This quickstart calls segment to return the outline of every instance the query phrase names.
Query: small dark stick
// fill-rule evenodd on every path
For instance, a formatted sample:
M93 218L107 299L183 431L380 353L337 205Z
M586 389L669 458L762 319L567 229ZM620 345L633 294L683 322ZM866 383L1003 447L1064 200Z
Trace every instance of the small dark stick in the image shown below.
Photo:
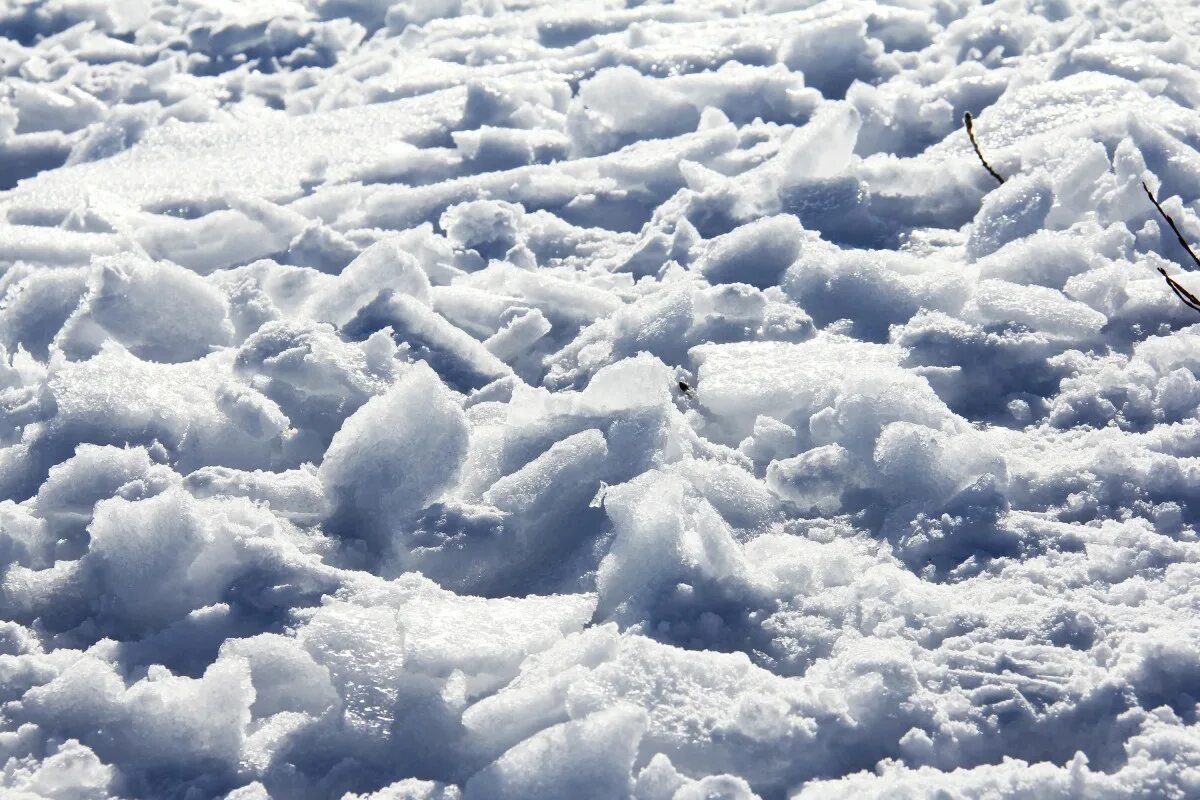
M1200 259L1187 242L1183 236L1176 223L1171 216L1167 214L1159 202L1152 193L1145 181L1142 181L1143 188L1147 196L1160 214L1168 224L1176 236L1179 242L1187 252L1195 264L1200 268Z
M1173 231L1179 242L1187 252L1195 264L1200 268L1200 259L1185 239L1173 218L1167 213L1151 191L1145 181L1141 181L1143 188L1148 198ZM1186 305L1200 313L1200 298L1198 298L1167 274L1163 268L1159 267L1158 270L1177 297Z
M1162 274L1168 285L1180 300L1186 305L1200 313L1200 298L1197 297L1168 275L1164 269L1159 266L1158 271Z
M969 111L964 113L964 121L967 134L976 154L984 167L989 173L999 184L1003 184L1005 180L986 160L978 144L974 133L973 124L973 117Z

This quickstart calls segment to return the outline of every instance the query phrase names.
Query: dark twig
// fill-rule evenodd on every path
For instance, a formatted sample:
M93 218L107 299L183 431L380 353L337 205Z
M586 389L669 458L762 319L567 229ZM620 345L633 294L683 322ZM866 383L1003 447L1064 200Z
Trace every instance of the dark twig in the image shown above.
M1143 188L1148 198L1175 234L1180 244L1186 251L1196 265L1200 268L1200 259L1183 236L1178 226L1172 217L1167 213L1151 191L1145 181L1141 181ZM1158 270L1177 297L1186 305L1200 313L1200 299L1167 274L1163 268L1159 266Z
M999 184L1003 184L1005 180L986 160L979 146L974 133L973 124L973 117L969 111L964 114L964 121L967 134L976 154L984 167L989 173Z
M1142 186L1147 196L1160 214L1168 224L1182 246L1187 252L1195 264L1200 268L1200 259L1185 239L1176 223L1170 215L1166 213L1162 206L1152 193L1145 181L1143 181Z
M1194 310L1200 313L1200 299L1186 289L1180 284L1168 275L1164 269L1159 266L1158 271L1162 274L1168 285L1183 303Z

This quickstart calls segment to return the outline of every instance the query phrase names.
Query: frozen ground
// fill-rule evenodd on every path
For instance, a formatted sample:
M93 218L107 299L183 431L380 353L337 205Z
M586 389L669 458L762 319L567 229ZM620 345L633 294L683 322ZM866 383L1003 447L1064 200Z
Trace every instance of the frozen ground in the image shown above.
M1200 797L1200 317L1171 296L1158 267L1200 292L1190 262L1141 191L1144 178L1193 241L1200 241L1200 11L1190 2L1063 0L536 2L532 0L2 0L0 45L0 791L4 798L479 800L926 797L1049 798ZM960 125L969 109L1002 187L981 168Z

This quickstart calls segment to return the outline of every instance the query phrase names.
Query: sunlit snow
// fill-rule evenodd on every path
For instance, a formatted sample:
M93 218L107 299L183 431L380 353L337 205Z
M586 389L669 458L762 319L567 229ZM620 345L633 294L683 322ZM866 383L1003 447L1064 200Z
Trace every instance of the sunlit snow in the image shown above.
M1200 294L1197 266L1164 220L1200 246L1200 5L1160 0L0 0L0 795L6 800L743 800L1200 797L1200 320L1162 277ZM981 154L1004 183L984 169L962 123L970 111Z

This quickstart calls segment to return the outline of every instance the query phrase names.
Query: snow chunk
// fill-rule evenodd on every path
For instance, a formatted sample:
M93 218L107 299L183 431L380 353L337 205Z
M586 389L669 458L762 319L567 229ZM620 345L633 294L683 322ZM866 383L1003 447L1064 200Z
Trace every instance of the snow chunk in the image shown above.
M1054 193L1044 173L1018 174L988 195L975 218L967 244L967 253L974 260L999 250L1004 244L1032 235L1041 229L1054 202Z
M821 338L798 344L770 342L699 346L690 351L699 366L697 391L701 404L731 430L730 440L739 441L750 432L759 416L768 415L796 429L806 430L815 444L838 442L854 450L870 446L885 422L903 419L937 427L953 423L953 417L925 380L897 366L900 353L891 347L829 338Z
M332 441L317 474L333 498L336 511L347 519L347 533L380 543L384 542L390 521L406 518L428 505L451 486L465 458L468 438L467 424L460 406L430 368L419 364L409 370L386 392L373 398L347 419Z
M647 604L656 602L668 589L680 584L717 583L744 590L750 582L749 571L741 549L728 526L708 501L699 497L682 479L658 472L648 472L627 484L610 488L604 495L604 507L615 527L615 538L612 548L601 564L597 577L601 615L639 618Z
M202 357L216 347L232 343L233 329L229 319L229 305L221 292L194 274L175 265L125 256L98 260L87 294L70 318L66 320L54 342L70 359L85 359L98 353L106 339L113 338L144 360L167 362L189 361Z
M784 272L796 258L809 234L793 215L781 215L755 221L709 242L695 267L712 283L746 283L761 289L776 285Z
M1058 291L1044 287L1021 285L1006 281L992 279L979 282L972 305L981 320L990 323L1022 323L1037 331L1069 340L1087 339L1098 334L1107 321L1105 315L1083 304L1069 299Z
M701 113L685 96L668 88L665 83L644 75L630 67L622 66L601 70L583 84L571 105L567 118L568 130L573 138L572 149L578 155L593 155L610 152L640 139L672 137L696 129Z
M331 322L340 326L350 321L358 310L374 299L382 291L389 290L409 296L427 306L430 301L430 281L414 257L403 249L397 240L386 239L370 246L346 266L336 282L330 285L314 302L313 314L318 320Z
M631 771L639 742L647 724L647 714L636 707L618 706L596 712L581 719L548 728L508 751L494 763L471 778L466 785L465 799L488 798L520 800L569 796L599 800L628 795L632 786Z

